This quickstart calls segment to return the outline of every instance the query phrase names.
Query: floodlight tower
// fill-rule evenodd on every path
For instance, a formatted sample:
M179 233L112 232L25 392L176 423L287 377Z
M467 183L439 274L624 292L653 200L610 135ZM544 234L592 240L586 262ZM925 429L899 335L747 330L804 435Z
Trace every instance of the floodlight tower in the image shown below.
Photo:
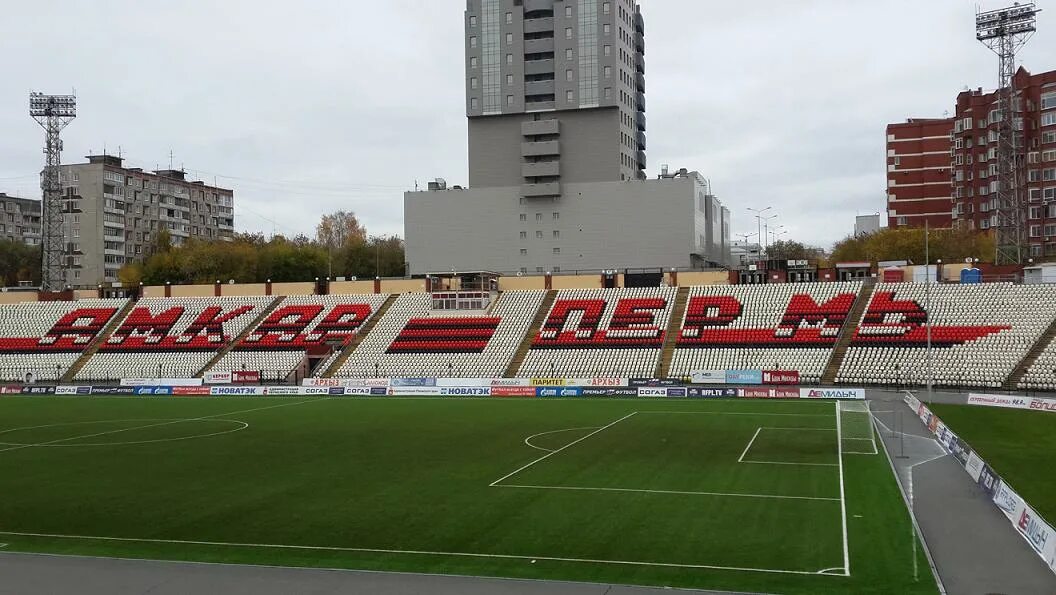
M1022 113L1022 104L1015 101L1016 92L1013 86L1016 67L1015 56L1036 30L1036 16L1039 11L1032 1L1001 9L976 13L976 38L999 56L998 109L1000 113L998 143L998 171L996 245L995 264L1018 264L1024 261L1024 204L1017 174L1017 151L1024 150L1022 138L1022 125L1017 130L1015 112Z
M41 93L30 93L30 115L45 131L46 144L44 150L46 161L41 177L42 199L42 268L41 289L45 292L60 292L66 284L64 252L62 188L60 173L62 144L60 133L76 116L76 95L48 95Z

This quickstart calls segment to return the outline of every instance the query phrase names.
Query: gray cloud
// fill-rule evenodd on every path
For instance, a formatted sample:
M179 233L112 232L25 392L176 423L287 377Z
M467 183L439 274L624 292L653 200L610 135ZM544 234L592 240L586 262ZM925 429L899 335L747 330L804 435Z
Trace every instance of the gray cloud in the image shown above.
M317 1L298 3L238 0L159 3L110 0L89 3L6 1L0 32L7 57L0 109L0 190L36 197L42 133L25 113L28 90L78 91L80 116L64 135L67 162L93 151L121 149L133 165L149 168L168 165L168 155L197 176L235 189L238 229L310 234L320 214L341 208L355 210L373 233L402 234L402 191L437 176L464 183L467 169L464 111L462 1L396 0L382 3ZM702 171L735 215L734 231L755 231L748 208L772 205L795 239L826 246L851 231L854 214L885 210L884 125L910 117L940 117L963 87L994 87L997 59L973 39L974 3L958 0L863 2L821 0L724 5L696 0L645 0L650 171L656 173L662 163ZM1037 35L1020 60L1036 73L1053 67L1043 59L1056 51L1056 33L1046 34L1051 17L1043 11ZM44 42L52 23L58 23L58 42Z

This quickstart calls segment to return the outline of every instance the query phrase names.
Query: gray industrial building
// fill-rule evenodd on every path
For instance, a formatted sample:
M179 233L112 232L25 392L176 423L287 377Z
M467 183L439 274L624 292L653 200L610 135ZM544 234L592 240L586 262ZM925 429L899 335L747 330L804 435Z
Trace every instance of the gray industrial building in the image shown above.
M179 245L191 238L210 240L229 238L233 235L233 190L206 185L199 181L187 181L183 170L158 170L153 172L124 167L122 158L110 155L90 155L87 163L61 166L60 176L63 186L63 230L68 286L84 286L117 281L117 273L124 264L142 260L151 254L159 232L167 229L173 245Z
M466 88L469 147L469 188L448 188L442 180L430 185L430 191L405 194L405 233L410 274L476 269L524 273L633 268L705 268L729 263L729 213L711 193L709 183L698 174L684 170L653 180L646 180L644 20L635 0L468 0L465 15Z
M23 242L28 245L39 245L41 240L41 201L10 196L0 191L0 239Z

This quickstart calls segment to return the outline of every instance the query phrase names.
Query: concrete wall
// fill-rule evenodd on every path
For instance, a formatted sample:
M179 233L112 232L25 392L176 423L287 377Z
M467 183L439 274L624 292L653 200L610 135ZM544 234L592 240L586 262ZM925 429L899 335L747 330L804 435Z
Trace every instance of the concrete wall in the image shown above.
M697 271L695 272L680 272L677 274L679 286L729 285L729 274L725 271Z
M501 277L499 280L499 287L501 291L528 290L541 290L545 289L545 277L541 276L530 276L520 277L513 276L509 277Z
M171 286L171 293L172 297L215 297L215 287L212 283L207 285L175 285ZM231 286L231 291L235 291L234 288L239 286ZM230 295L240 295L235 292ZM162 297L165 295L162 292Z
M697 216L697 193L701 186L692 178L564 185L564 196L555 200L519 200L519 187L479 188L461 191L415 192L405 194L405 238L411 275L454 270L490 270L511 275L523 269L526 274L631 268L688 268L691 264L690 254L698 250L699 236L707 236L708 217ZM717 253L711 260L725 260Z
M425 292L425 283L424 279L398 279L384 280L384 278L381 282L382 293L392 294L422 292Z
M272 286L272 295L293 296L315 295L315 284L311 282L302 282L300 283L274 283Z
M0 292L0 305L9 304L16 304L20 303L33 302L37 301L37 292L26 292L20 291L18 292Z
M334 294L350 295L355 294L370 294L374 293L374 280L368 281L351 281L331 282L329 286L329 293Z

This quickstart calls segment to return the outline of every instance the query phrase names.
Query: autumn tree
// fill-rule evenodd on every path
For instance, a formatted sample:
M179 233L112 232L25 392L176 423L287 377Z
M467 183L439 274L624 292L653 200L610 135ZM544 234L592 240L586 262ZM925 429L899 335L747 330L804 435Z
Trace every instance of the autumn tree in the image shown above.
M30 282L34 285L40 285L42 261L42 255L41 246L30 246L20 241L0 239L0 285L7 286L17 286L19 282L26 281Z
M921 228L885 228L873 233L858 237L848 237L836 243L833 248L832 257L833 262L866 261L873 262L903 260L918 264L925 264L925 230ZM940 259L949 262L957 262L969 257L984 260L991 259L994 252L994 240L989 233L966 230L941 229L930 231L928 237L928 255L933 262Z
M346 211L337 211L337 212L323 216L316 228L316 240L324 246L332 250L342 249L352 245L364 243L366 239L366 231L354 213Z

